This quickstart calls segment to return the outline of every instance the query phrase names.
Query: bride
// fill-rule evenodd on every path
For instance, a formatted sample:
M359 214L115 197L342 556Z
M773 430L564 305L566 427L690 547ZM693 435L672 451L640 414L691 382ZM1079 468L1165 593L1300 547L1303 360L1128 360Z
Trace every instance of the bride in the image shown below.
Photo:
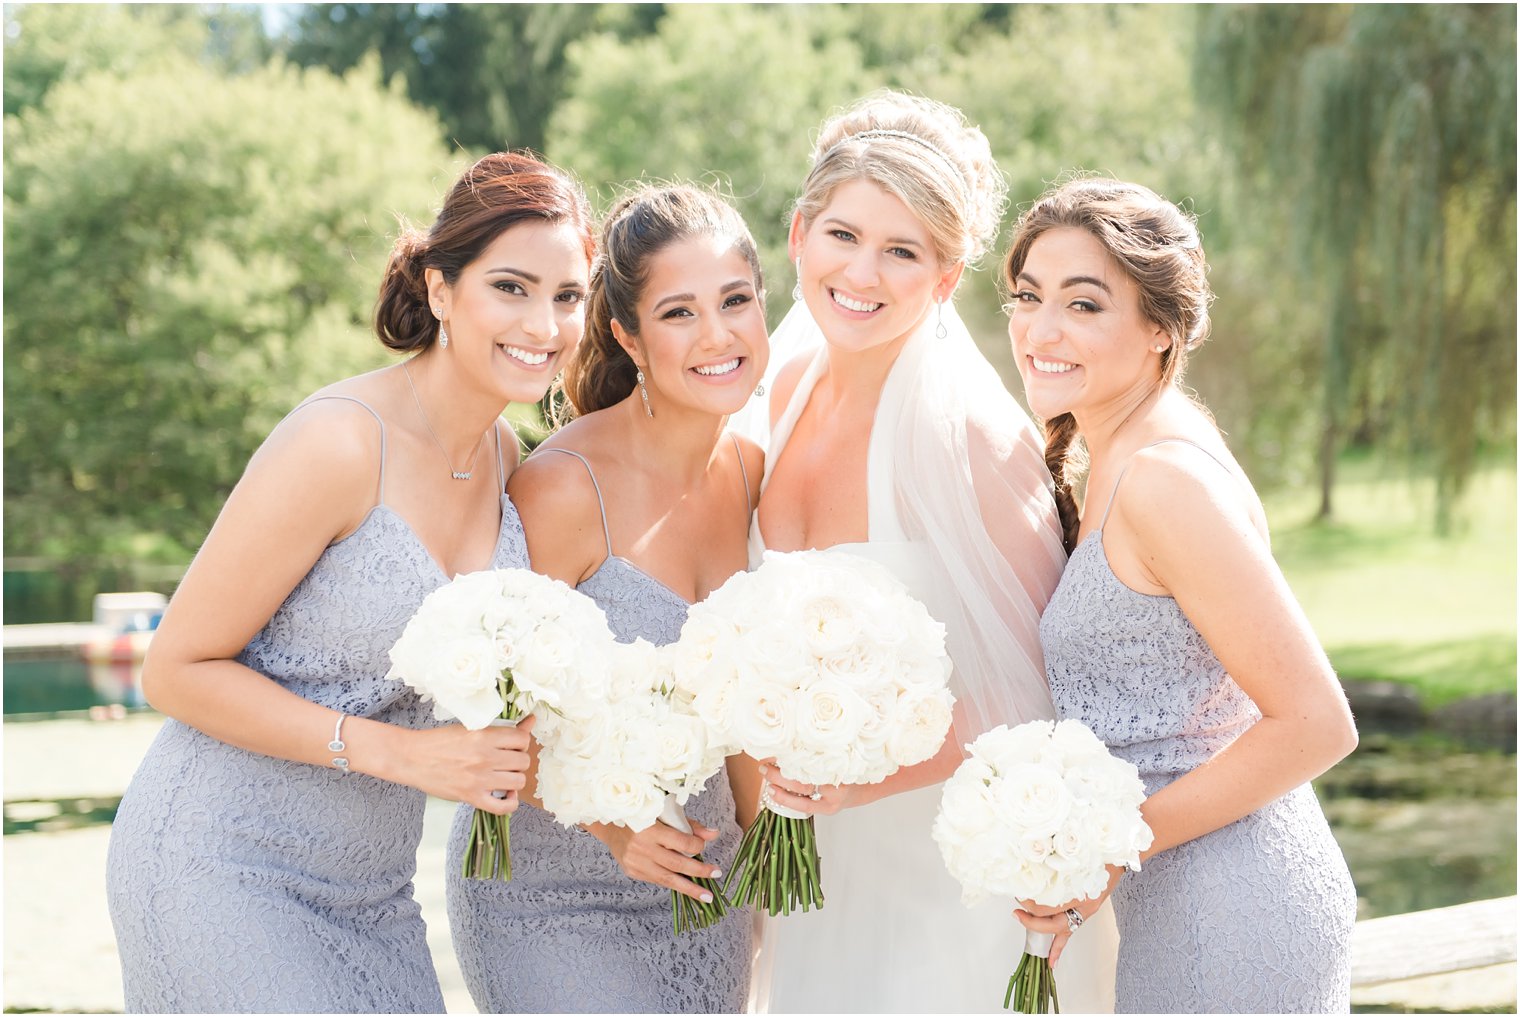
M957 703L954 729L937 756L873 786L812 786L767 770L765 794L778 804L822 817L815 823L827 906L768 921L756 976L756 1008L782 1012L958 1012L996 1009L1024 938L1000 903L965 909L929 835L943 781L962 760L961 746L993 726L1053 716L1038 638L1038 618L1059 578L1065 557L1039 435L973 342L950 301L965 269L997 234L1005 188L984 135L951 106L897 93L880 91L824 124L793 218L788 246L797 266L796 303L774 336L769 421L748 427L769 435L765 477L751 536L752 565L764 551L835 547L873 558L889 566L946 626ZM1117 934L1107 908L1070 943L1057 971L1060 1000L1070 1012L1111 1011Z

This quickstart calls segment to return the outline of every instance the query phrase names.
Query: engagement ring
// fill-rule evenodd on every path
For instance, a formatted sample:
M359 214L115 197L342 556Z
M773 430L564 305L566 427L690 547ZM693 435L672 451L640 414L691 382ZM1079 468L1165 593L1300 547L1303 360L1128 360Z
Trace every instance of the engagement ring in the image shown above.
M1081 927L1085 920L1083 916L1074 908L1066 910L1064 914L1067 920L1069 932L1073 934Z
M815 784L812 791L809 795L810 800L815 801L821 800L822 796L820 790L819 785Z

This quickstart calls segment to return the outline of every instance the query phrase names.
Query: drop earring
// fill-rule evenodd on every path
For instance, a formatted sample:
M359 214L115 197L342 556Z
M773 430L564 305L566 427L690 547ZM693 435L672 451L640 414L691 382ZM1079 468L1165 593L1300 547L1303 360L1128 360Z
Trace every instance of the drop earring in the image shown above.
M636 376L636 381L639 388L644 410L647 417L652 418L654 417L645 384L645 379L642 370L638 370Z
M938 339L943 340L947 338L948 330L944 322L943 317L944 301L942 300L937 302L937 316L936 335Z
M794 302L801 302L803 298L800 281L800 255L795 264L797 278L792 291L792 295Z
M758 384L753 394L757 397L764 397L766 390L763 382Z
M440 349L447 349L450 339L445 327L440 320L438 332L438 343Z

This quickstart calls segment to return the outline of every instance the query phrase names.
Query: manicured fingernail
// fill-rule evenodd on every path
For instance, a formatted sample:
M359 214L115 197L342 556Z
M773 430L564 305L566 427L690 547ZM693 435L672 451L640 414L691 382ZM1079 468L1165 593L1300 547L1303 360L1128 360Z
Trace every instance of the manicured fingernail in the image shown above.
M723 874L721 868L714 868L709 877L714 879L721 878Z
M711 893L705 893L701 895L701 900L705 903L709 903L709 904L713 902L713 897Z

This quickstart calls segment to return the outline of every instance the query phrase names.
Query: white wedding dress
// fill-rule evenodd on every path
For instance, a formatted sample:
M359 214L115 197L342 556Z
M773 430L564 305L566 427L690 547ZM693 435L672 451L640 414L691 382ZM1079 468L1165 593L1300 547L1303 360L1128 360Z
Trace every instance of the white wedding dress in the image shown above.
M930 833L943 786L936 784L814 819L826 906L818 910L764 919L752 982L751 1011L781 1013L846 1012L1001 1012L1006 984L1023 951L1024 933L1008 901L989 901L970 909L961 903L959 885L948 873ZM868 557L890 568L937 618L957 617L953 611L936 610L927 545L908 540L892 497L897 451L892 437L904 395L935 337L923 334L906 344L878 402L868 453L868 542L836 545L835 549ZM1112 1012L1118 934L1107 904L1069 943L1057 967L1058 998L1065 1013ZM769 438L762 492L826 363L826 350L817 351ZM766 548L756 512L749 532L751 567L757 566Z

